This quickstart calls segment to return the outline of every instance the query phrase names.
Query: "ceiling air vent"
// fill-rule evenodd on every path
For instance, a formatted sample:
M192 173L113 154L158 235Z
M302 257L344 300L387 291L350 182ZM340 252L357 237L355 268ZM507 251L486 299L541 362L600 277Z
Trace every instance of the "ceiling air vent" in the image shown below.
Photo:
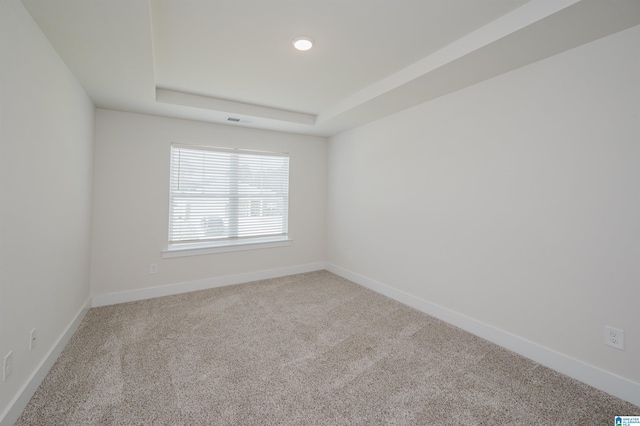
M227 117L227 121L236 123L240 123L249 124L253 123L253 120L246 119L242 118L232 117Z

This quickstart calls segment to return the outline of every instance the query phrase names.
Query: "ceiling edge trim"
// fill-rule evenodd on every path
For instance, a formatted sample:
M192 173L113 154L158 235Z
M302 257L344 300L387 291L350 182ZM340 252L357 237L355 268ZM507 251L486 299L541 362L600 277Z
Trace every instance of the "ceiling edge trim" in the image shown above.
M320 113L318 117L318 123L326 122L357 108L389 93L399 89L406 84L424 77L436 70L446 66L501 39L509 36L524 28L542 20L583 0L533 0L507 14L469 34L413 64L367 87Z
M224 99L194 94L156 87L156 102L169 104L210 110L226 114L240 115L244 117L261 118L298 124L315 125L317 119L316 115L274 108Z

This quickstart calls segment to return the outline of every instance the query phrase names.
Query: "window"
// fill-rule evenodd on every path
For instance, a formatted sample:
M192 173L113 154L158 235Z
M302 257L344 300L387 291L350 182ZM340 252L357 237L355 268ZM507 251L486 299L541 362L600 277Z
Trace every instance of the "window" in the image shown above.
M169 231L169 251L174 250L237 246L246 244L269 243L288 240L288 195L289 155L283 154L179 145L172 145L171 152Z

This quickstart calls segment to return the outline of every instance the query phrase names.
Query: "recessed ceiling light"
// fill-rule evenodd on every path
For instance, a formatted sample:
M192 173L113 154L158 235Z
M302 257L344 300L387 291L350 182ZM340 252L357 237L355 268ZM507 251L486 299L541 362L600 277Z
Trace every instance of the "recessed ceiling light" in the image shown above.
M297 50L305 51L311 49L313 45L313 41L310 37L306 36L299 36L294 39L292 43Z

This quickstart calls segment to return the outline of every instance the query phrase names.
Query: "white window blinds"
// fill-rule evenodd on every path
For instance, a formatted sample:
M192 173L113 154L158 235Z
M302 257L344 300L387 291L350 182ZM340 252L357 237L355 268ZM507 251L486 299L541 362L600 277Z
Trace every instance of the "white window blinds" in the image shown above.
M241 239L262 241L286 238L288 230L288 193L289 159L286 154L267 153L172 145L171 154L169 231L169 245L196 243L209 243L213 246L236 243Z

